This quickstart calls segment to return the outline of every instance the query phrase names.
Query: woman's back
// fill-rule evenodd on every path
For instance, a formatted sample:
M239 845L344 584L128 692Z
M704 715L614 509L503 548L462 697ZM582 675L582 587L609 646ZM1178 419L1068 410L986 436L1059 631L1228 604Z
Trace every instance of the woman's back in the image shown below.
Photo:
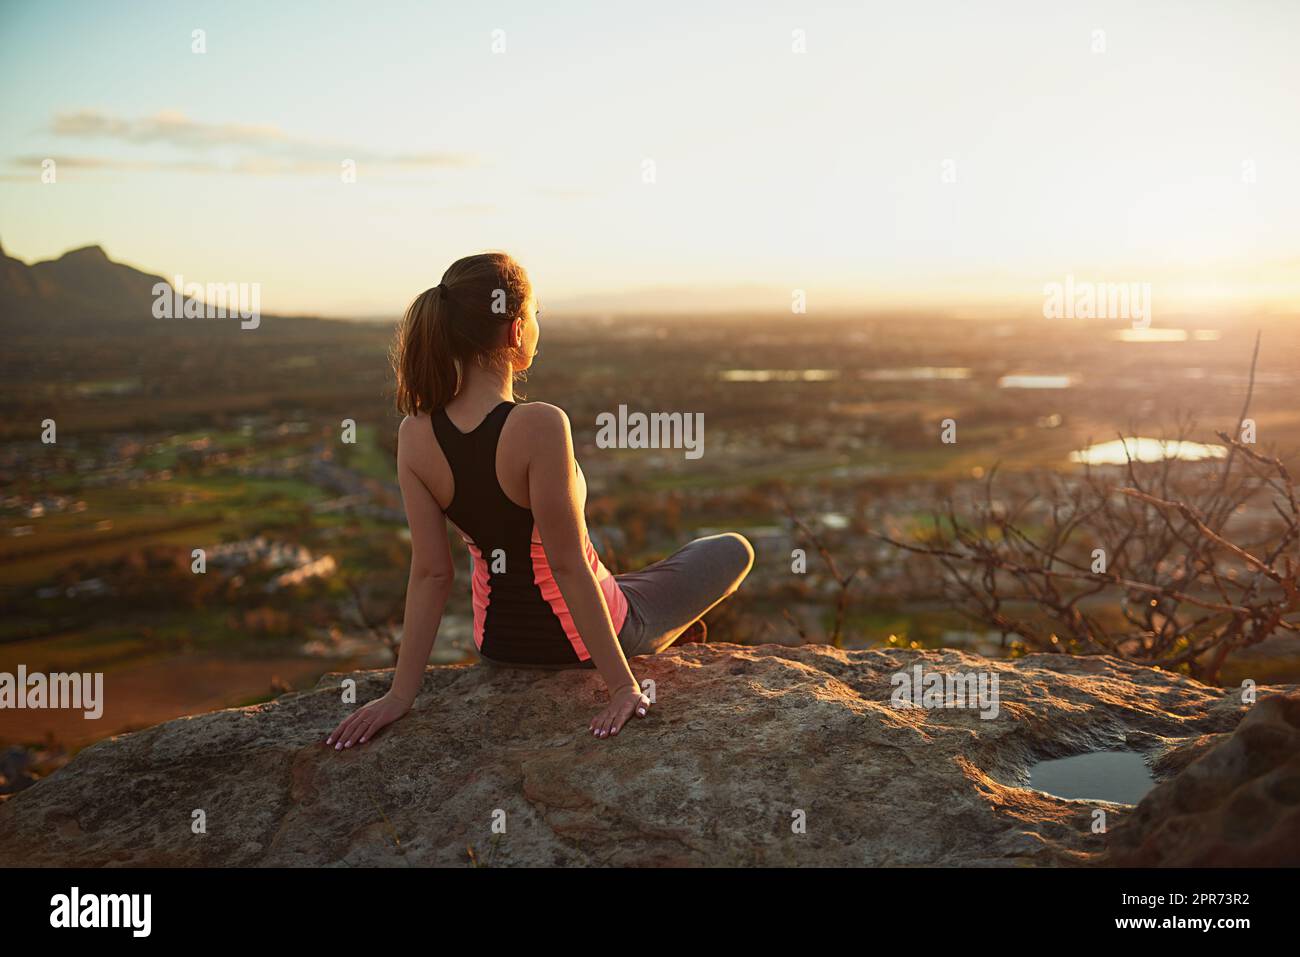
M475 641L483 658L507 663L562 667L590 659L556 582L529 506L527 438L533 410L503 399L476 423L456 424L445 407L429 417L438 454L430 458L429 486L469 549L473 563L472 587ZM621 628L628 606L613 576L601 563L584 528L582 545L585 559L599 583L615 629ZM580 509L585 503L585 480L574 462ZM470 409L451 408L458 418Z
M456 527L473 557L474 636L482 658L505 664L562 667L592 665L599 670L610 697L587 728L597 737L614 736L633 714L644 718L652 705L630 668L627 658L660 652L678 640L700 640L704 633L702 615L737 588L753 564L753 549L742 536L730 533L699 538L646 568L614 577L600 562L588 536L584 511L587 486L575 458L571 425L562 410L545 403L514 404L513 383L533 364L540 336L537 301L524 269L506 253L488 252L458 259L437 284L418 295L404 315L392 353L398 410L405 415L398 430L397 473L411 534L411 562L398 660L390 692L347 717L327 740L339 749L361 742L410 710L425 680L425 666L452 591L454 568L447 518Z

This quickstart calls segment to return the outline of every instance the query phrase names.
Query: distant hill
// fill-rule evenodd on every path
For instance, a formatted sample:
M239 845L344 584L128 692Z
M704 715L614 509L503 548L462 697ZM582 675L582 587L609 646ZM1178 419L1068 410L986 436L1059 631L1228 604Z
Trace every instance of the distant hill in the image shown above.
M0 321L50 321L86 319L122 320L151 318L155 284L167 280L110 259L101 247L92 245L70 251L58 258L29 265L0 251Z
M0 327L41 336L55 328L102 335L137 334L145 328L162 333L176 332L178 319L160 320L154 316L154 288L157 283L171 284L168 279L110 259L102 247L93 244L66 252L56 259L27 264L0 251ZM317 317L261 314L259 323L274 322L278 332L293 335L312 334L345 335L356 323L323 321ZM202 329L212 332L241 327L238 318L218 319L207 318L197 322L191 319L186 334Z

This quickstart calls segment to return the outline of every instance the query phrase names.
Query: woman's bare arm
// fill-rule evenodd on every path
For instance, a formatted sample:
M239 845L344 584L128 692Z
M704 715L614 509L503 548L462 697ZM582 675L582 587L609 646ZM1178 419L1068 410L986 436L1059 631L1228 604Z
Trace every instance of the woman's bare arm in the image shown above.
M454 568L445 514L416 471L416 457L424 448L415 451L413 442L404 442L399 428L398 467L399 481L411 536L411 560L407 589L402 640L391 692L408 701L414 701L422 683L426 666L454 580ZM407 418L404 422L419 427L419 420Z
M412 555L407 587L403 631L392 687L385 696L367 704L343 721L326 742L341 748L364 743L381 728L404 715L409 709L420 689L428 660L453 583L454 572L445 516L437 502L418 474L424 464L420 458L428 449L411 433L422 424L419 420L407 417L399 428L398 451L398 476L411 536Z
M538 403L530 409L528 476L529 502L550 568L580 635L611 695L610 705L591 721L591 731L600 738L617 733L633 712L644 718L650 703L641 691L621 649L601 588L584 552L585 521L578 491L571 430L567 416L558 408Z

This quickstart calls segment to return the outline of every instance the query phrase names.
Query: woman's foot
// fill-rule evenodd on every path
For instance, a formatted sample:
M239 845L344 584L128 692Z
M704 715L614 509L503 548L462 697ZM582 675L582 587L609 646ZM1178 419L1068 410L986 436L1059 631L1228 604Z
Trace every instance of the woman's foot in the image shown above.
M702 618L692 623L686 630L673 641L670 647L680 645L692 643L705 643L707 640L707 627Z

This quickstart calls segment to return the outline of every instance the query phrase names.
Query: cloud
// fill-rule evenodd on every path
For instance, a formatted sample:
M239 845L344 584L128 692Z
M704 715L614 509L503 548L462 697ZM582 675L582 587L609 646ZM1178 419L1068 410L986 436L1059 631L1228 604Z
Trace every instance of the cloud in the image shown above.
M72 168L165 171L246 175L286 175L337 172L343 160L352 160L361 169L400 171L473 168L482 164L474 155L450 151L389 153L353 144L330 143L294 136L271 124L203 123L176 111L165 111L143 118L124 118L90 109L56 114L48 130L55 136L88 140L101 139L132 146L166 146L207 158L218 153L222 159L175 160L171 159L123 160L81 154L55 160ZM29 157L16 160L23 165L34 161Z
M76 112L56 114L50 129L57 136L100 137L135 143L165 143L188 148L233 145L264 147L289 142L289 136L272 125L212 124L197 122L178 112L167 110L142 119L126 119L91 110L81 110Z
M20 156L13 159L13 166L20 168L34 168L38 173L43 162L48 159L53 159L59 168L98 171L155 171L165 168L196 172L214 172L222 170L218 165L200 161L180 161L164 163L145 160L134 160L86 155L55 154L48 156Z

